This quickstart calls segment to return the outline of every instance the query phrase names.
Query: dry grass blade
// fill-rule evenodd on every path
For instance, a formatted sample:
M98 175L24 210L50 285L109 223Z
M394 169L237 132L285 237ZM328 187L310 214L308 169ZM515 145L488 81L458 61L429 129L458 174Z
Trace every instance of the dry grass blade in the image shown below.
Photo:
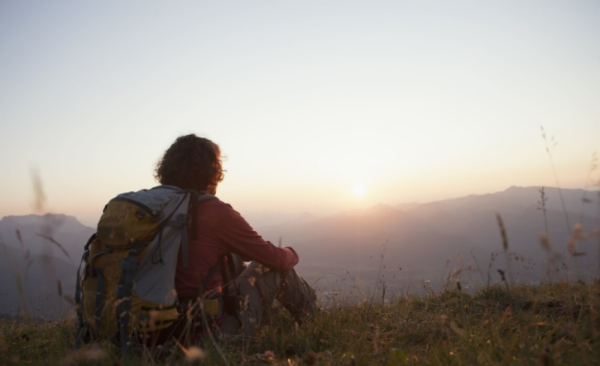
M48 240L49 241L58 247L69 260L71 263L72 264L74 265L74 263L72 259L68 253L61 244L56 241L55 239L50 236L42 234L35 234L38 236Z
M509 281L506 281L507 288L510 281L511 286L514 283L512 273L510 262L510 254L508 251L509 246L508 242L508 238L506 228L501 216L498 212L496 216L501 235L504 254L506 262L506 269L508 273Z
M34 195L35 199L34 208L36 212L40 213L44 212L46 204L46 199L43 188L42 180L39 173L38 168L33 168L31 174L33 183Z
M28 261L26 265L25 272L27 272L33 263L35 261L32 259Z
M547 237L548 234L548 226L546 208L546 203L548 199L545 194L545 189L543 186L539 191L541 200L537 202L539 205L538 210L542 210L544 217L545 233Z
M576 249L577 240L581 238L582 234L582 228L581 224L576 224L570 237L569 238L567 245L567 249L569 254L574 257L578 257L586 255L586 253L584 252L578 252Z
M563 196L561 186L559 182L558 175L554 163L552 152L553 148L559 143L555 141L552 135L550 147L543 127L544 126L539 126L541 127L542 135L545 145L546 151L549 157L553 173L558 190L559 195L568 230L570 231L571 227L569 218Z
M508 240L506 230L502 219L499 213L497 213L496 216L501 235L502 240L503 248L505 252L508 250Z
M26 316L29 317L29 312L27 302L25 296L24 290L24 286L19 268L18 267L11 257L6 245L4 242L2 237L0 235L0 246L2 246L4 254L15 280L18 292L22 302Z
M22 250L25 250L24 244L20 230L16 229L15 232L17 239Z
M229 366L229 363L223 352L214 338L211 329L210 329L208 320L205 313L203 305L203 301L198 301L199 307L195 309L197 309L201 315L205 333L208 335L214 347L221 358L224 365Z
M584 181L584 188L582 197L581 201L582 203L580 215L579 223L583 224L583 222L585 215L585 205L593 202L586 197L586 190L589 186L591 174L596 170L598 161L597 157L597 153L594 151L591 158L589 168L587 172L587 175Z

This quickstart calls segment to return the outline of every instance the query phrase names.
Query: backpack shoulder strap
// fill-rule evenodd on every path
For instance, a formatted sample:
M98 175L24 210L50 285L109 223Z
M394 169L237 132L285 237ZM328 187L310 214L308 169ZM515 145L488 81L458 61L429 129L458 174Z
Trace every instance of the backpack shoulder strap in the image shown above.
M191 220L191 227L190 227L192 239L197 239L198 228L197 215L197 203L214 199L219 200L216 196L208 194L202 191L203 192L193 192L190 200ZM193 297L194 301L203 293L205 288L225 257L226 252L220 255L216 263L210 268L209 272L200 285ZM187 264L188 248L187 239L182 246L182 262Z
M197 223L197 204L200 202L213 199L219 199L215 196L207 194L203 191L200 192L192 192L190 202L189 208L191 211L191 236L193 240L197 240L197 234L198 230Z
M227 254L227 252L225 252L219 256L216 263L211 267L208 273L201 283L197 290L192 298L194 302L198 301L198 298L203 294L204 290L208 284L208 283L213 276L215 272L220 266L224 259Z
M230 252L226 252L226 255L223 261L224 262L221 268L221 272L223 279L223 283L226 284L230 283L236 279L242 272L245 268L244 263L240 256L234 253Z

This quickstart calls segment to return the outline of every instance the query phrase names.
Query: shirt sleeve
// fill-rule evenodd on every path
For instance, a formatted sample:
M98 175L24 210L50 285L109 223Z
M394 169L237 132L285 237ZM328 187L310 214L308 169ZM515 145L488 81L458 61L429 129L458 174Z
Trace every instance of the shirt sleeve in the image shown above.
M223 224L220 231L220 238L227 250L238 255L245 261L254 260L270 268L277 270L287 270L292 268L299 262L299 257L293 248L289 247L278 248L270 242L263 239L249 224L242 216L229 205L223 205L222 217L221 217Z

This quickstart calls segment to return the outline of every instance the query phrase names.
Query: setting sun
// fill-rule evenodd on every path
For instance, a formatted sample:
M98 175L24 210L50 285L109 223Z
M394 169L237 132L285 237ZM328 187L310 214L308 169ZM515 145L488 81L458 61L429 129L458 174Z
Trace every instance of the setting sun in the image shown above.
M353 196L357 197L361 197L364 196L365 192L365 188L363 185L357 184L358 185L354 185L351 190Z

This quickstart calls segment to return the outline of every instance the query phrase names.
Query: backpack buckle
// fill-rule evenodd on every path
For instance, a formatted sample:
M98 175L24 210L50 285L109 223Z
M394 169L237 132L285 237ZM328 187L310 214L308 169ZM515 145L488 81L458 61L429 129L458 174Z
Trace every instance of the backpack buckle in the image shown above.
M135 214L136 217L141 220L145 218L146 214L146 211L143 209L141 208L137 210Z
M161 211L157 212L154 212L152 213L153 217L151 221L154 222L158 222L162 220L164 216L164 213Z

